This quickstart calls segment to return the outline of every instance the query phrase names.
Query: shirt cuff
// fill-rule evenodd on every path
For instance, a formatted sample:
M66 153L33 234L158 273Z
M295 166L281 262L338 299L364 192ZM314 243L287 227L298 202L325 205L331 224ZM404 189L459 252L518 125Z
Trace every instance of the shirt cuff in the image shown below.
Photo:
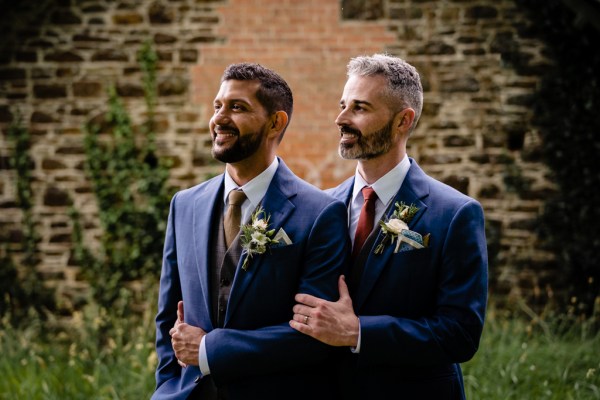
M358 342L356 347L350 347L350 349L354 354L358 354L360 353L361 343L361 333L360 318L359 320L359 329Z
M210 373L210 369L208 363L207 357L206 346L205 341L206 335L204 335L201 340L199 352L199 364L200 370L203 376L209 375Z

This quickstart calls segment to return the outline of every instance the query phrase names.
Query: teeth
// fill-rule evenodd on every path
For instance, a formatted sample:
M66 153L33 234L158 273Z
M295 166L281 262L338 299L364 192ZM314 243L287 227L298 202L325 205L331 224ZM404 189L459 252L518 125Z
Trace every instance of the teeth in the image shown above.
M355 137L356 137L356 135L351 133L342 133L342 138L345 139L351 139Z

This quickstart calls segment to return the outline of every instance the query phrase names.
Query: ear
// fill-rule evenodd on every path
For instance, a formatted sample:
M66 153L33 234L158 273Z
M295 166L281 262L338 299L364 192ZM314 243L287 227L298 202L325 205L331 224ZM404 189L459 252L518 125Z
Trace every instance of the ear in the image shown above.
M279 137L282 131L284 130L288 123L288 116L286 112L282 111L276 111L271 117L271 123L269 132L269 136L275 137Z
M398 113L396 116L395 126L397 133L405 133L410 132L414 121L415 115L415 111L411 108L406 108Z

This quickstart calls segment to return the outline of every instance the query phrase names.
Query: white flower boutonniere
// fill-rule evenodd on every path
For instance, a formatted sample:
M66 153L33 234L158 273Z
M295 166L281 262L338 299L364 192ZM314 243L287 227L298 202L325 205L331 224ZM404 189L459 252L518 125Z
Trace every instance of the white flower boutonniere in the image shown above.
M246 271L248 267L248 260L257 254L264 254L271 244L278 244L278 240L274 239L275 229L269 230L268 231L270 215L267 217L264 210L260 205L251 216L251 223L241 226L240 240L243 250L247 255L242 266L242 270Z
M396 241L396 246L393 253L397 253L404 242L410 247L419 248L427 247L429 240L429 233L424 237L418 233L408 229L408 224L416 213L418 212L419 208L413 205L407 205L402 202L395 202L395 210L386 223L382 219L379 223L384 236L382 240L376 248L374 254L381 254L388 242L392 244Z

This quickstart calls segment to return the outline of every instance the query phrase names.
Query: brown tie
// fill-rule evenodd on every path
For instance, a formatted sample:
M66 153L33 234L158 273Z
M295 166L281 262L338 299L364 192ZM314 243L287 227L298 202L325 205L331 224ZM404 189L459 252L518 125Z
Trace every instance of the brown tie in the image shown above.
M352 258L355 259L358 255L365 241L373 229L375 213L375 204L377 199L377 195L371 187L364 187L362 190L364 201L357 225L352 254Z
M229 205L224 220L224 225L225 237L227 248L229 248L240 230L241 218L241 206L246 199L245 193L240 189L229 191L228 200Z

